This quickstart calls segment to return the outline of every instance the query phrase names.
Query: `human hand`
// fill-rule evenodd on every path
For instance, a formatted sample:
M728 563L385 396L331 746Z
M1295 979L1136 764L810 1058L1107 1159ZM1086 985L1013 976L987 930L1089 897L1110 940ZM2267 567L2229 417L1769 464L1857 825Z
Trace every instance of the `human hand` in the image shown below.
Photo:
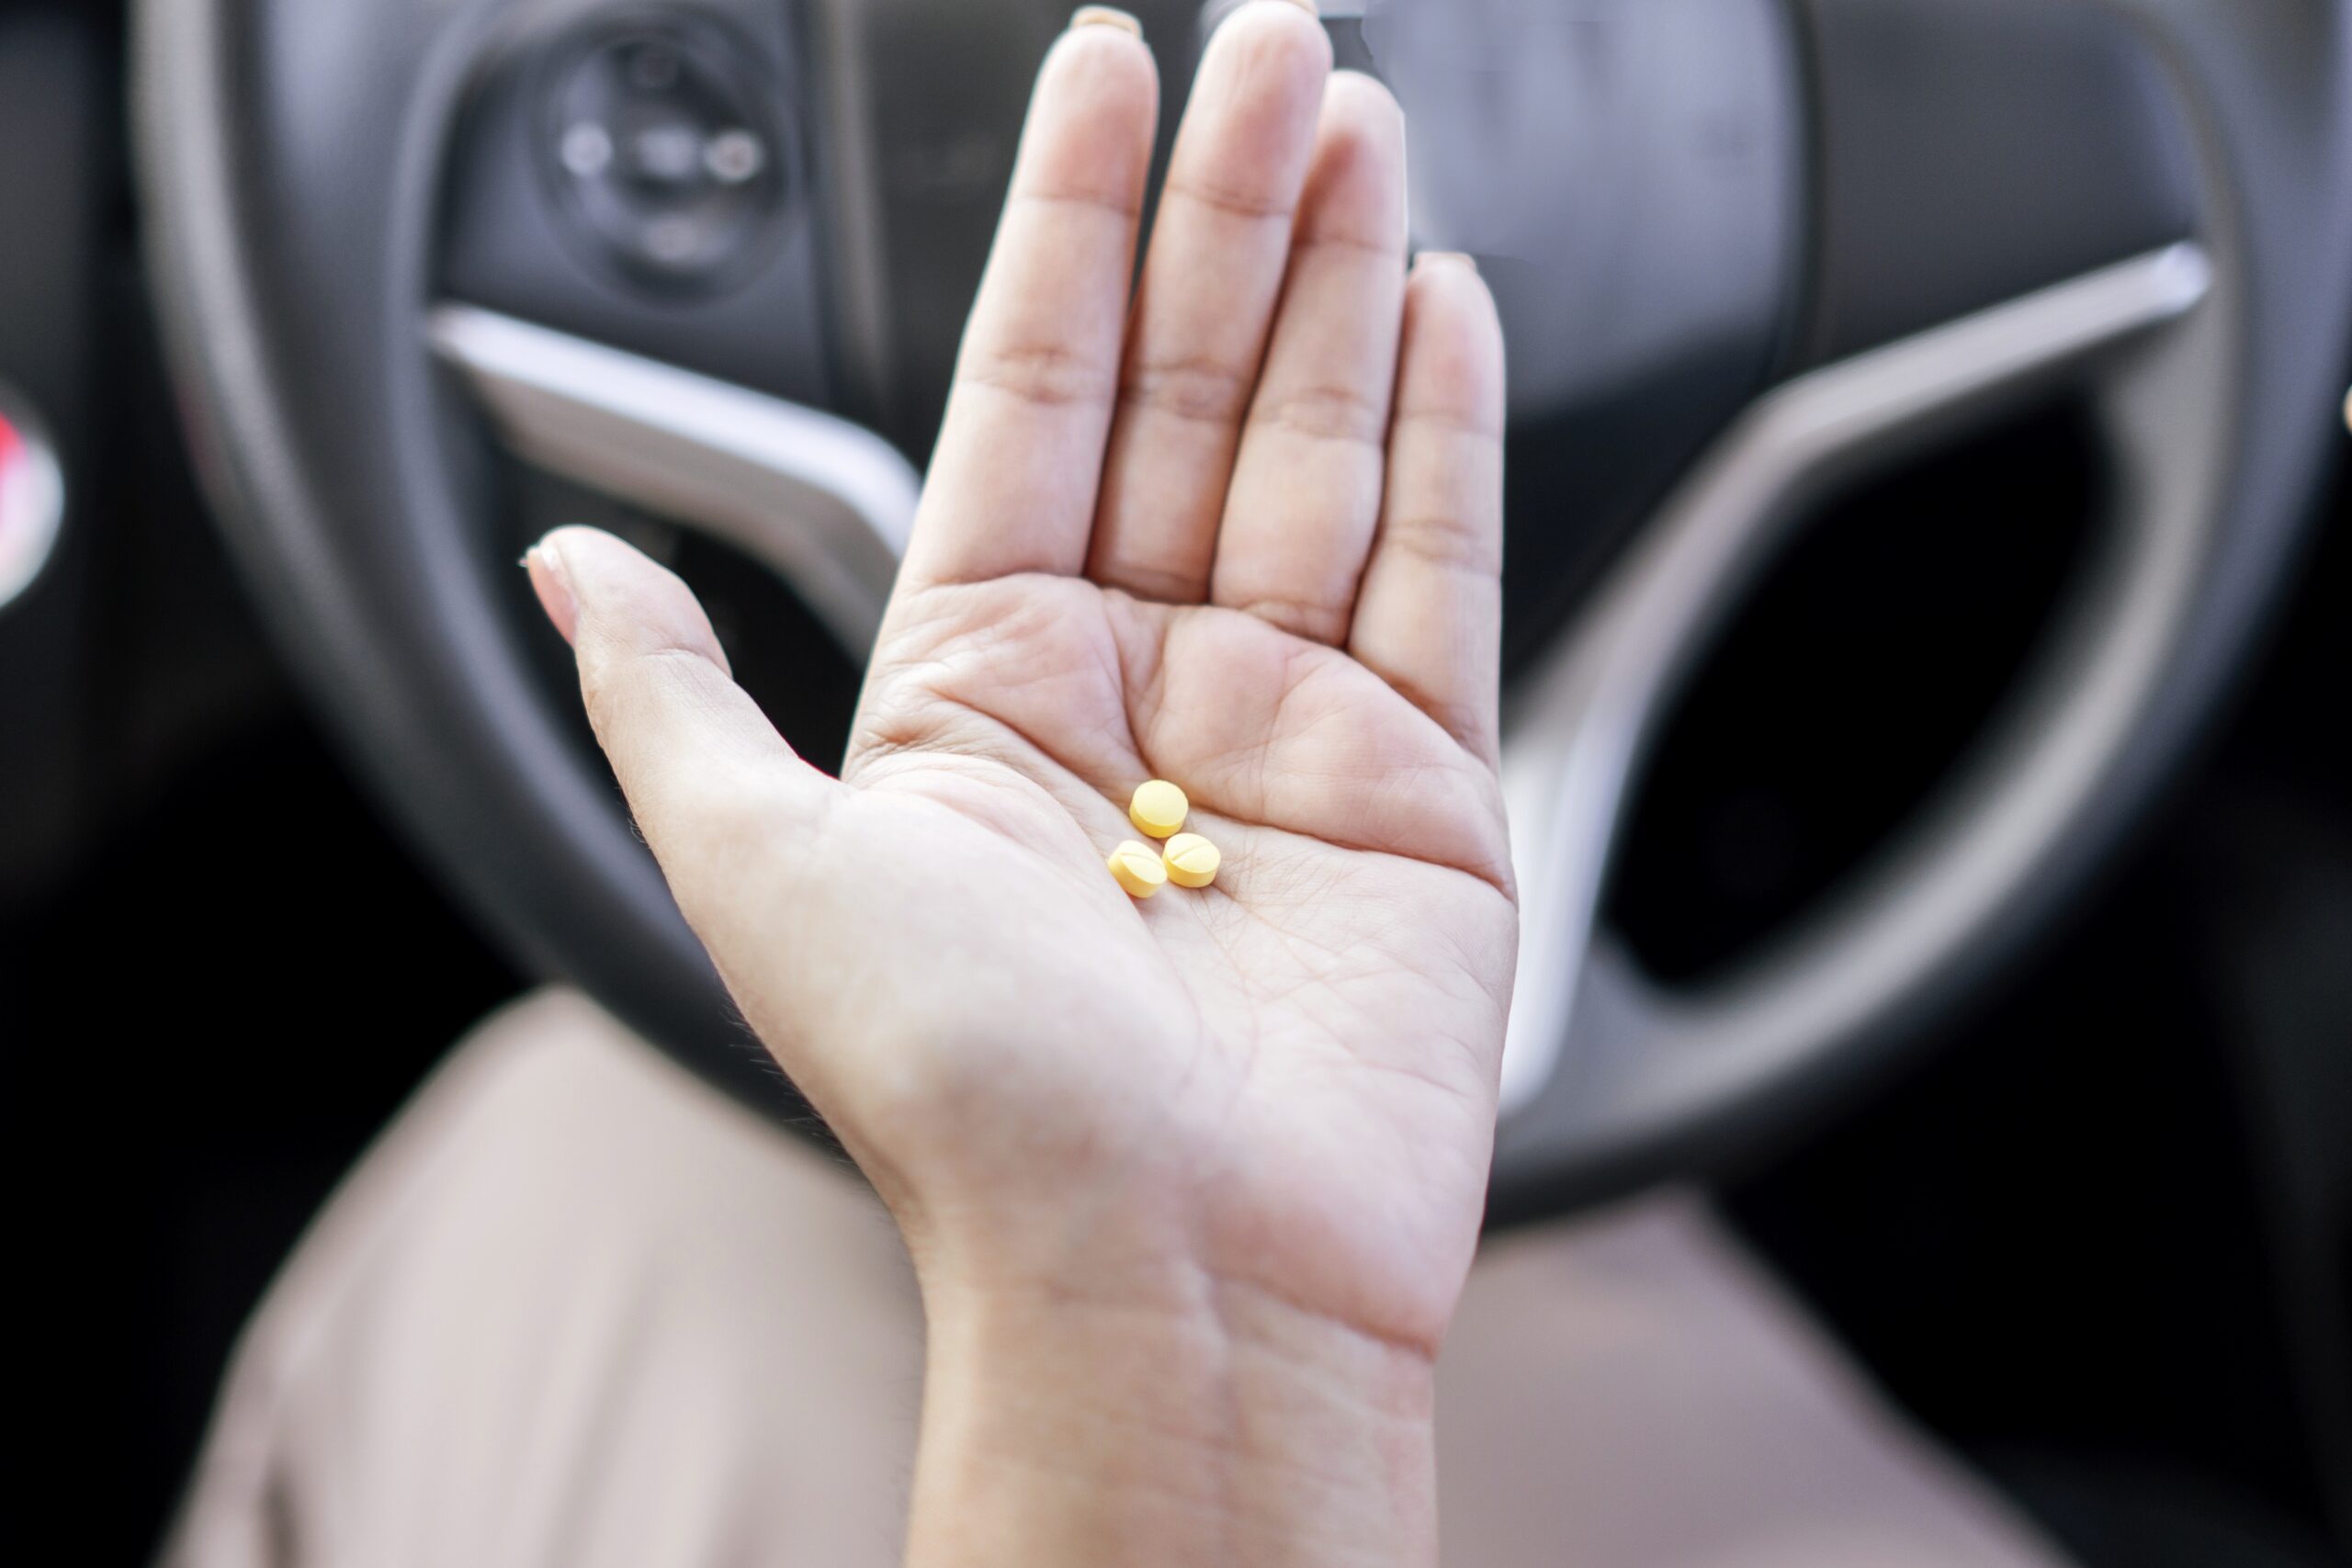
M922 1495L955 1483L960 1440L938 1436L941 1400L1017 1448L989 1390L1016 1366L1034 1417L1042 1386L1089 1381L1185 1433L1199 1488L1219 1484L1196 1396L1247 1413L1253 1439L1303 1422L1327 1449L1363 1436L1369 1491L1414 1492L1427 1377L1479 1232L1517 925L1496 765L1502 377L1499 329L1475 268L1449 258L1406 269L1402 118L1377 85L1330 72L1328 40L1299 5L1256 0L1220 29L1192 97L1139 290L1129 292L1157 107L1149 51L1119 26L1075 26L1044 66L1005 217L973 317L910 551L880 637L841 782L803 765L738 687L699 608L681 583L608 536L560 529L532 554L534 582L575 648L589 710L648 840L748 1019L889 1201L918 1259L935 1338ZM1132 902L1104 869L1135 785L1155 776L1179 783L1225 861L1216 886ZM1057 1409L1026 1436L1098 1442L1120 1419ZM1308 1406L1333 1377L1361 1386L1373 1431ZM1283 1393L1230 1386L1249 1363L1279 1363ZM1183 1410L1156 1406L1161 1380L1182 1385Z

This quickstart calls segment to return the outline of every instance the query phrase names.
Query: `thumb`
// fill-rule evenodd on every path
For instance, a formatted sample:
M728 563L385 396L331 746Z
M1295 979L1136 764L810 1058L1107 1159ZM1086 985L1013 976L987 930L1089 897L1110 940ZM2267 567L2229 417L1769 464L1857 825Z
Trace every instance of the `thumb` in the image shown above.
M821 811L835 783L802 761L729 673L729 664L699 601L680 579L619 539L594 528L570 525L551 532L526 555L525 563L544 611L573 648L586 711L640 829L691 919L741 855L746 822L755 818L765 832L786 832Z

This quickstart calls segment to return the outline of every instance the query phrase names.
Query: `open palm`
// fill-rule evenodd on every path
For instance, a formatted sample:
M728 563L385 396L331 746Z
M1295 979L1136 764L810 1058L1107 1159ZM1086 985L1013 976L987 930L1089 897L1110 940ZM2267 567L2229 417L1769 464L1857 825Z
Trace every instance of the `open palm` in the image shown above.
M1434 1347L1476 1243L1516 930L1495 759L1501 396L1500 335L1475 269L1449 259L1406 269L1402 119L1379 86L1331 72L1322 30L1297 6L1247 5L1214 41L1187 113L1139 288L1130 288L1156 114L1150 55L1123 27L1077 26L1047 60L917 526L839 784L801 765L729 679L707 624L681 585L604 535L560 531L533 570L578 649L590 710L655 852L752 1023L891 1201L916 1244L988 1253L983 1269L1056 1270L1071 1251L1162 1258L1172 1235L1211 1289L1247 1289L1396 1341ZM1134 786L1153 776L1179 783L1225 861L1216 886L1131 901L1104 869Z

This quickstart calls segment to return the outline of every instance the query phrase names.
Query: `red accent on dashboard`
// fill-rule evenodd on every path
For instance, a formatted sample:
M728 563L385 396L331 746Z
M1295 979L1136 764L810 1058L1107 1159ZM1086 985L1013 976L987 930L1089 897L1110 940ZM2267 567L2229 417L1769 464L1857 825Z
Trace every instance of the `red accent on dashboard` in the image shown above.
M13 515L12 496L19 490L18 476L28 458L25 444L17 429L4 415L0 415L0 541L14 533L24 520Z

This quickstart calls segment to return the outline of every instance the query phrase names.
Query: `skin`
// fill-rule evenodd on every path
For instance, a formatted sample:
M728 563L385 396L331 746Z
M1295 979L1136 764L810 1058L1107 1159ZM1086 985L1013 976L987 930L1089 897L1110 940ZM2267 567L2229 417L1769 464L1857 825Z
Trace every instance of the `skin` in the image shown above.
M608 535L560 529L527 561L549 616L574 646L587 708L648 841L752 1027L842 1136L905 1231L926 1296L930 1353L908 1561L920 1564L1433 1562L1432 1368L1479 1234L1517 928L1496 764L1503 380L1501 337L1485 286L1463 258L1407 259L1402 117L1382 88L1332 70L1325 33L1298 4L1253 0L1222 27L1195 85L1141 281L1131 288L1158 88L1146 45L1115 25L1074 25L1047 58L918 520L839 782L804 765L741 690L689 590ZM1158 776L1181 784L1225 862L1215 887L1130 900L1105 870L1135 785Z

